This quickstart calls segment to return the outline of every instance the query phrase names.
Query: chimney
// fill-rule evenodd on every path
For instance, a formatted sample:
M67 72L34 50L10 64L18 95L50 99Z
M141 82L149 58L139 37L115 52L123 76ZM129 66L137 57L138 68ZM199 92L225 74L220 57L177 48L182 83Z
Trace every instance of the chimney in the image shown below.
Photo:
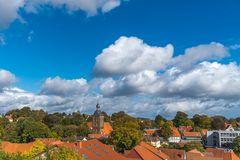
M82 148L82 141L79 141L78 144L77 148L78 146L78 149L80 149Z

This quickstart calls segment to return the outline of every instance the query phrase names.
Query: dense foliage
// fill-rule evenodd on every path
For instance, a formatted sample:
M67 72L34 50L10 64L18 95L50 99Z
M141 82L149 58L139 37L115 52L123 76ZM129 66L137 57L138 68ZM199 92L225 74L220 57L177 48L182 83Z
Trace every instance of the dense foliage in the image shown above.
M136 146L141 140L142 134L141 130L140 129L140 122L135 118L130 116L123 112L117 112L119 113L115 113L112 115L113 125L114 130L111 134L109 139L109 143L113 145L114 145L115 149L116 150L123 153L125 150L129 150Z
M6 118L0 118L0 139L12 142L19 143L25 143L33 141L34 138L61 138L62 140L73 141L77 140L77 138L86 136L92 132L86 125L88 118L88 116L79 112L73 112L72 114L58 113L49 114L41 110L32 110L28 107L25 107L21 109L16 109L8 112L6 115L12 115L14 122L10 123Z
M82 156L78 154L75 150L64 147L59 147L61 148L50 149L52 150L48 149L46 151L46 159L44 160L81 160L85 159L81 157Z

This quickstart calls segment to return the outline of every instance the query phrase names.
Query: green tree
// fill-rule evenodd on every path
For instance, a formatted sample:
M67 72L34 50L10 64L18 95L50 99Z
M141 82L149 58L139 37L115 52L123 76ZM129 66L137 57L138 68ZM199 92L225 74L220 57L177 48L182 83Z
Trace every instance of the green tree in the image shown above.
M71 149L64 147L59 147L61 148L53 149L49 149L46 151L47 155L47 160L84 160L84 158L82 158L82 156L78 154L76 150Z
M55 125L62 124L62 120L64 119L64 114L58 113L52 113L54 114L49 114L44 117L43 122L50 128L51 128Z
M184 149L185 151L189 151L195 149L196 149L201 152L204 152L205 151L203 146L202 143L194 141L190 142L184 145Z
M240 156L240 136L239 136L235 138L233 142L233 149L235 153L239 156Z
M182 124L185 126L190 126L194 127L194 122L192 120L188 119Z
M146 119L144 120L140 120L140 126L141 130L152 128L154 127L154 126L151 120Z
M3 140L4 140L17 143L18 142L20 141L20 137L19 139L17 130L16 126L16 123L14 122L9 124L5 127L3 134Z
M140 130L140 128L139 121L135 118L129 115L122 111L121 112L115 113L112 115L113 125L113 129L116 129L121 127L132 128L137 129L135 130Z
M163 137L165 137L163 138L167 140L172 134L172 123L168 121L169 122L164 123L160 131L160 135Z
M212 119L206 115L201 115L197 114L193 116L192 121L193 121L195 126L206 129L211 129L212 121Z
M64 133L63 138L68 141L76 141L77 139L77 134L78 126L74 125L67 125L69 126L65 126L64 129Z
M33 141L34 138L46 138L50 135L50 131L48 127L44 124L42 122L36 121L30 118L26 118L28 119L22 119L17 122L18 137L19 135L21 139L20 142L26 143L27 142Z
M167 119L165 119L160 115L159 114L156 116L154 121L157 128L161 128L162 127L166 120Z
M124 153L125 150L130 150L134 147L139 143L140 143L141 137L141 132L133 128L121 127L119 128L118 128L112 132L111 133L109 140L110 144L113 144L116 151L123 153Z
M61 125L54 125L51 129L51 131L56 133L59 137L63 137L64 135L64 127Z
M32 148L30 152L26 153L25 156L26 157L30 159L34 158L41 153L45 151L45 145L40 140L36 140L34 143Z
M173 120L175 126L180 127L178 126L184 125L184 124L188 119L188 115L186 113L179 111L178 111L175 116Z
M212 129L217 130L221 130L225 129L225 118L221 116L214 116L216 117L212 117Z

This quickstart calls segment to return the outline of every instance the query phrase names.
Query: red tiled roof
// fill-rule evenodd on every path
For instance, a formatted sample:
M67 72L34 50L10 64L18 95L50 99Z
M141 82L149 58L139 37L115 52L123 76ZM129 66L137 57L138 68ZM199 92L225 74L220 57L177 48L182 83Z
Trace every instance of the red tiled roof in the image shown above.
M225 129L230 128L228 127L232 127L232 124L225 123L224 127L225 125Z
M112 127L109 122L104 122L104 126L103 130L104 134L108 135L113 131Z
M176 127L172 127L172 137L181 137L181 135Z
M232 151L227 151L223 149L207 148L206 151L209 152L213 153L214 157L223 158L223 160L240 160L240 158Z
M89 138L98 139L102 137L108 137L108 135L98 134L88 134L88 136Z
M93 140L86 141L67 143L69 142L64 142L61 144L55 146L64 146L69 148L76 149L78 152L79 153L88 160L128 160L127 158L120 154L114 151L110 146L106 145L95 139Z
M184 150L173 149L161 148L161 151L170 157L170 160L184 160L184 152L185 154Z
M144 142L141 142L140 144L135 147L125 156L129 158L134 158L142 160L162 160L169 159L169 156L159 150L158 150L155 148L149 145Z
M158 131L155 129L146 129L144 130L147 135L152 135L156 133Z
M185 137L201 137L201 133L199 132L185 132L183 133Z
M4 141L5 142L1 142L2 148L4 152L9 153L19 153L23 154L28 152L31 151L32 147L33 147L33 143L12 143Z

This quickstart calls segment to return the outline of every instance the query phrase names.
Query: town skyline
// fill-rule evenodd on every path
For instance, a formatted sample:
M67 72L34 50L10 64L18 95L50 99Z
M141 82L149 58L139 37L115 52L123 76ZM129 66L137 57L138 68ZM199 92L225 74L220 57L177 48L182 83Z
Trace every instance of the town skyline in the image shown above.
M0 0L0 104L1 112L5 113L10 110L27 106L33 109L42 109L50 113L57 112L64 112L69 113L77 111L90 114L95 110L95 104L99 101L104 111L110 114L123 111L135 117L143 117L150 118L160 114L170 119L179 111L186 112L190 117L195 114L220 115L230 118L239 117L240 109L240 61L239 54L240 48L239 31L240 23L236 20L240 15L238 8L240 2L233 0L231 4L225 0L218 2L198 1L194 2L190 1L183 3L172 0L168 2L160 2L156 0L151 2L131 0L109 0L91 1L79 0L65 1L57 0L53 2L40 0L35 2L27 0L12 0L8 3Z

